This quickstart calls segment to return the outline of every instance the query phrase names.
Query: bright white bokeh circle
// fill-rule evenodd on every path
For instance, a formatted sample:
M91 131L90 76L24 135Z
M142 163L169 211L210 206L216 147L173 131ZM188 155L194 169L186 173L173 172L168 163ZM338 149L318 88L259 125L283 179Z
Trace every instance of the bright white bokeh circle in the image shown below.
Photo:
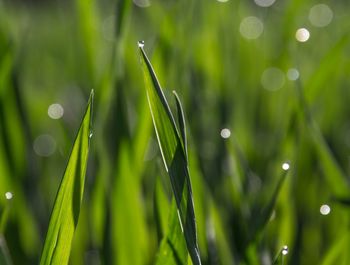
M57 103L53 103L55 104L51 104L48 109L48 116L53 119L59 119L63 116L64 112L64 111L63 107L59 104Z
M321 205L320 209L320 213L323 215L328 215L330 213L331 209L329 205L325 204Z
M8 192L5 193L5 197L7 200L11 200L13 197L13 193L8 191Z
M220 134L222 138L226 139L230 137L231 135L231 131L227 128L225 128L221 130Z
M310 36L310 31L305 28L299 28L296 32L295 37L297 40L297 41L301 42L305 42L309 40Z

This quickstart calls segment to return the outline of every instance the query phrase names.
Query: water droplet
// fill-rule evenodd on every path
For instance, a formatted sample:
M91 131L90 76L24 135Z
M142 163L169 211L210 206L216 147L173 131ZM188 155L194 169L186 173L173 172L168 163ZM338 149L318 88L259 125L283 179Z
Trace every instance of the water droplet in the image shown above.
M219 2L224 3L230 1L228 0L216 0Z
M138 41L138 47L143 48L145 44L146 43L142 40L140 41Z
M282 169L286 171L289 170L290 166L290 164L286 162L282 164Z
M318 5L314 5L310 10L309 15L308 17L312 25L316 27L324 27L331 23L331 22L333 18L333 12L328 5L324 4L316 4Z
M48 116L53 119L59 119L63 116L64 112L64 111L63 107L59 104L57 103L53 103L55 104L51 104L48 109Z
M230 137L231 133L231 131L229 129L225 128L221 130L220 134L222 138L226 139Z
M276 0L254 0L255 3L259 6L264 7L268 7L273 5Z
M92 138L93 134L93 132L90 132L89 137L90 138Z
M328 215L330 213L331 209L329 205L325 204L323 205L321 205L320 209L320 213L323 215Z
M254 16L250 16L245 18L241 21L239 30L240 30L241 35L245 38L250 40L253 39L257 39L263 32L264 26L261 20L258 18Z
M302 42L307 42L310 37L310 32L305 28L301 28L297 30L295 36L297 40L297 41Z
M283 246L282 253L283 255L287 255L288 253L288 246L284 245L286 246Z
M7 200L11 200L13 197L13 193L11 192L7 192L6 191L5 196Z
M294 68L290 68L289 70L288 68L287 74L287 78L292 81L294 81L298 79L300 74L299 75L299 71L298 70Z

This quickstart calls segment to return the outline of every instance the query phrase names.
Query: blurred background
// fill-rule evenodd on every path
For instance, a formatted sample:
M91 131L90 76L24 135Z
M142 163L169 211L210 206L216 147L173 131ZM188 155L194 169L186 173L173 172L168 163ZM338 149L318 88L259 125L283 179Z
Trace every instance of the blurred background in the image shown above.
M269 264L284 246L288 246L287 264L350 264L350 194L349 186L350 164L350 1L274 0L212 0L208 1L184 0L77 0L71 1L15 0L0 0L0 235L0 245L9 251L14 264L38 264L55 196L91 90L95 91L93 134L83 204L69 264L154 264L159 244L166 230L171 193L169 179L163 167L147 104L137 42L142 40L170 103L174 104L171 90L176 90L183 103L187 124L191 176L198 227L199 247L204 264ZM270 220L259 231L254 224L273 195L284 169L289 172L281 188Z

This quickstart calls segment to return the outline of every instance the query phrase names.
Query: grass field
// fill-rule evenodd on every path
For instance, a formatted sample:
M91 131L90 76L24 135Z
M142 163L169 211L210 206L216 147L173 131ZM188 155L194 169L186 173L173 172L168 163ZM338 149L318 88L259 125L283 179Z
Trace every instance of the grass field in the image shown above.
M201 1L197 0L75 0L71 1L15 0L0 0L0 264L92 264L148 265L211 264L297 264L350 265L350 18L350 1L257 0L246 1L224 0Z

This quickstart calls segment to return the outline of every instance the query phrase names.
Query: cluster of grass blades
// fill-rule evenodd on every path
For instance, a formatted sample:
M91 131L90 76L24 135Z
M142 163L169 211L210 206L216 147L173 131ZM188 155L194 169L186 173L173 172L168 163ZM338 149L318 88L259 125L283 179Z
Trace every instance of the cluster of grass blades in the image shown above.
M194 205L194 199L189 171L189 164L186 129L183 107L179 98L174 90L174 95L177 111L176 116L172 112L166 99L151 63L144 50L144 42L140 41L138 44L148 102L158 143L165 168L170 178L173 196L168 218L167 229L160 244L155 262L156 265L169 264L184 265L188 264L201 265L202 263L199 251L197 235L197 228ZM73 237L77 226L83 196L92 126L93 91L92 90L84 116L74 142L70 156L54 204L40 261L40 265L57 264L68 264L70 255ZM289 167L288 163L279 178L265 205L253 205L251 209L252 217L244 220L243 230L245 234L240 261L246 264L255 264L259 260L249 257L249 251L254 250L271 217L278 197L286 178ZM328 172L333 172L337 179L328 178L335 200L344 204L349 204L346 194L347 188L344 175L328 147L319 129L314 121L303 96L302 89L298 87L299 99L304 121L314 137L318 153ZM0 220L0 264L12 265L11 257L3 233L9 208L5 208L1 213ZM237 145L230 142L230 152L237 160L237 164L241 167L240 174L253 174ZM327 253L324 264L331 264L340 251L348 242L348 233ZM275 265L282 265L286 263L285 257L288 253L288 247L284 245L271 263ZM154 190L157 198L158 190ZM243 195L238 201L244 200ZM240 218L244 219L242 212Z
M170 226L169 233L162 243L159 255L158 264L171 264L170 259L166 258L170 252L177 263L186 264L186 258L182 258L176 247L176 237L178 237L179 231L183 231L188 251L192 260L193 264L197 265L201 264L197 241L196 223L194 209L191 183L189 175L185 122L181 103L176 93L174 92L178 112L179 130L176 123L152 66L143 48L145 43L141 40L138 44L143 68L147 96L154 126L160 150L166 170L169 174L177 209L173 206L171 210ZM177 224L181 226L181 230L176 229ZM179 223L176 220L178 213Z
M175 91L174 95L176 104L178 121L176 121L167 101L151 64L143 48L145 43L139 42L139 50L144 76L147 97L155 131L165 168L170 177L170 181L173 193L173 198L168 218L167 230L159 247L156 261L156 265L169 264L188 264L201 265L197 236L193 196L189 171L186 129L184 114L181 102ZM93 90L78 132L54 204L40 261L40 265L55 264L68 264L71 250L71 245L78 221L83 195L90 141L92 134L91 124L93 101ZM254 242L264 229L273 211L278 195L286 176L286 172L283 172L273 193L267 204L259 213L259 217L249 221L249 232L243 244ZM5 243L5 239L0 237L0 262L7 265L12 264L10 255ZM288 251L285 246L276 257L273 264L284 264L284 257ZM2 213L1 224L5 223L6 213ZM247 164L241 157L239 164ZM236 148L236 153L241 152Z
M194 211L191 182L189 177L188 166L187 142L184 115L180 100L175 91L174 92L177 110L178 123L175 122L174 116L164 95L154 70L144 50L144 41L138 43L141 58L148 101L159 146L165 167L169 175L176 204L173 202L170 214L168 231L161 244L158 254L157 264L187 264L186 254L182 237L184 236L188 252L194 265L201 264L197 242L196 227L196 222ZM249 244L254 244L259 237L266 226L273 212L278 196L286 177L289 167L287 163L288 168L284 168L275 189L266 205L259 211L258 215L247 221L248 225L246 238L242 244L247 246L242 248L248 251ZM275 259L273 264L284 264L284 257L288 252L286 245L279 253ZM240 158L239 164L244 165L247 163ZM242 253L242 256L246 259L246 254ZM252 261L247 260L248 264ZM235 153L239 153L238 149Z

